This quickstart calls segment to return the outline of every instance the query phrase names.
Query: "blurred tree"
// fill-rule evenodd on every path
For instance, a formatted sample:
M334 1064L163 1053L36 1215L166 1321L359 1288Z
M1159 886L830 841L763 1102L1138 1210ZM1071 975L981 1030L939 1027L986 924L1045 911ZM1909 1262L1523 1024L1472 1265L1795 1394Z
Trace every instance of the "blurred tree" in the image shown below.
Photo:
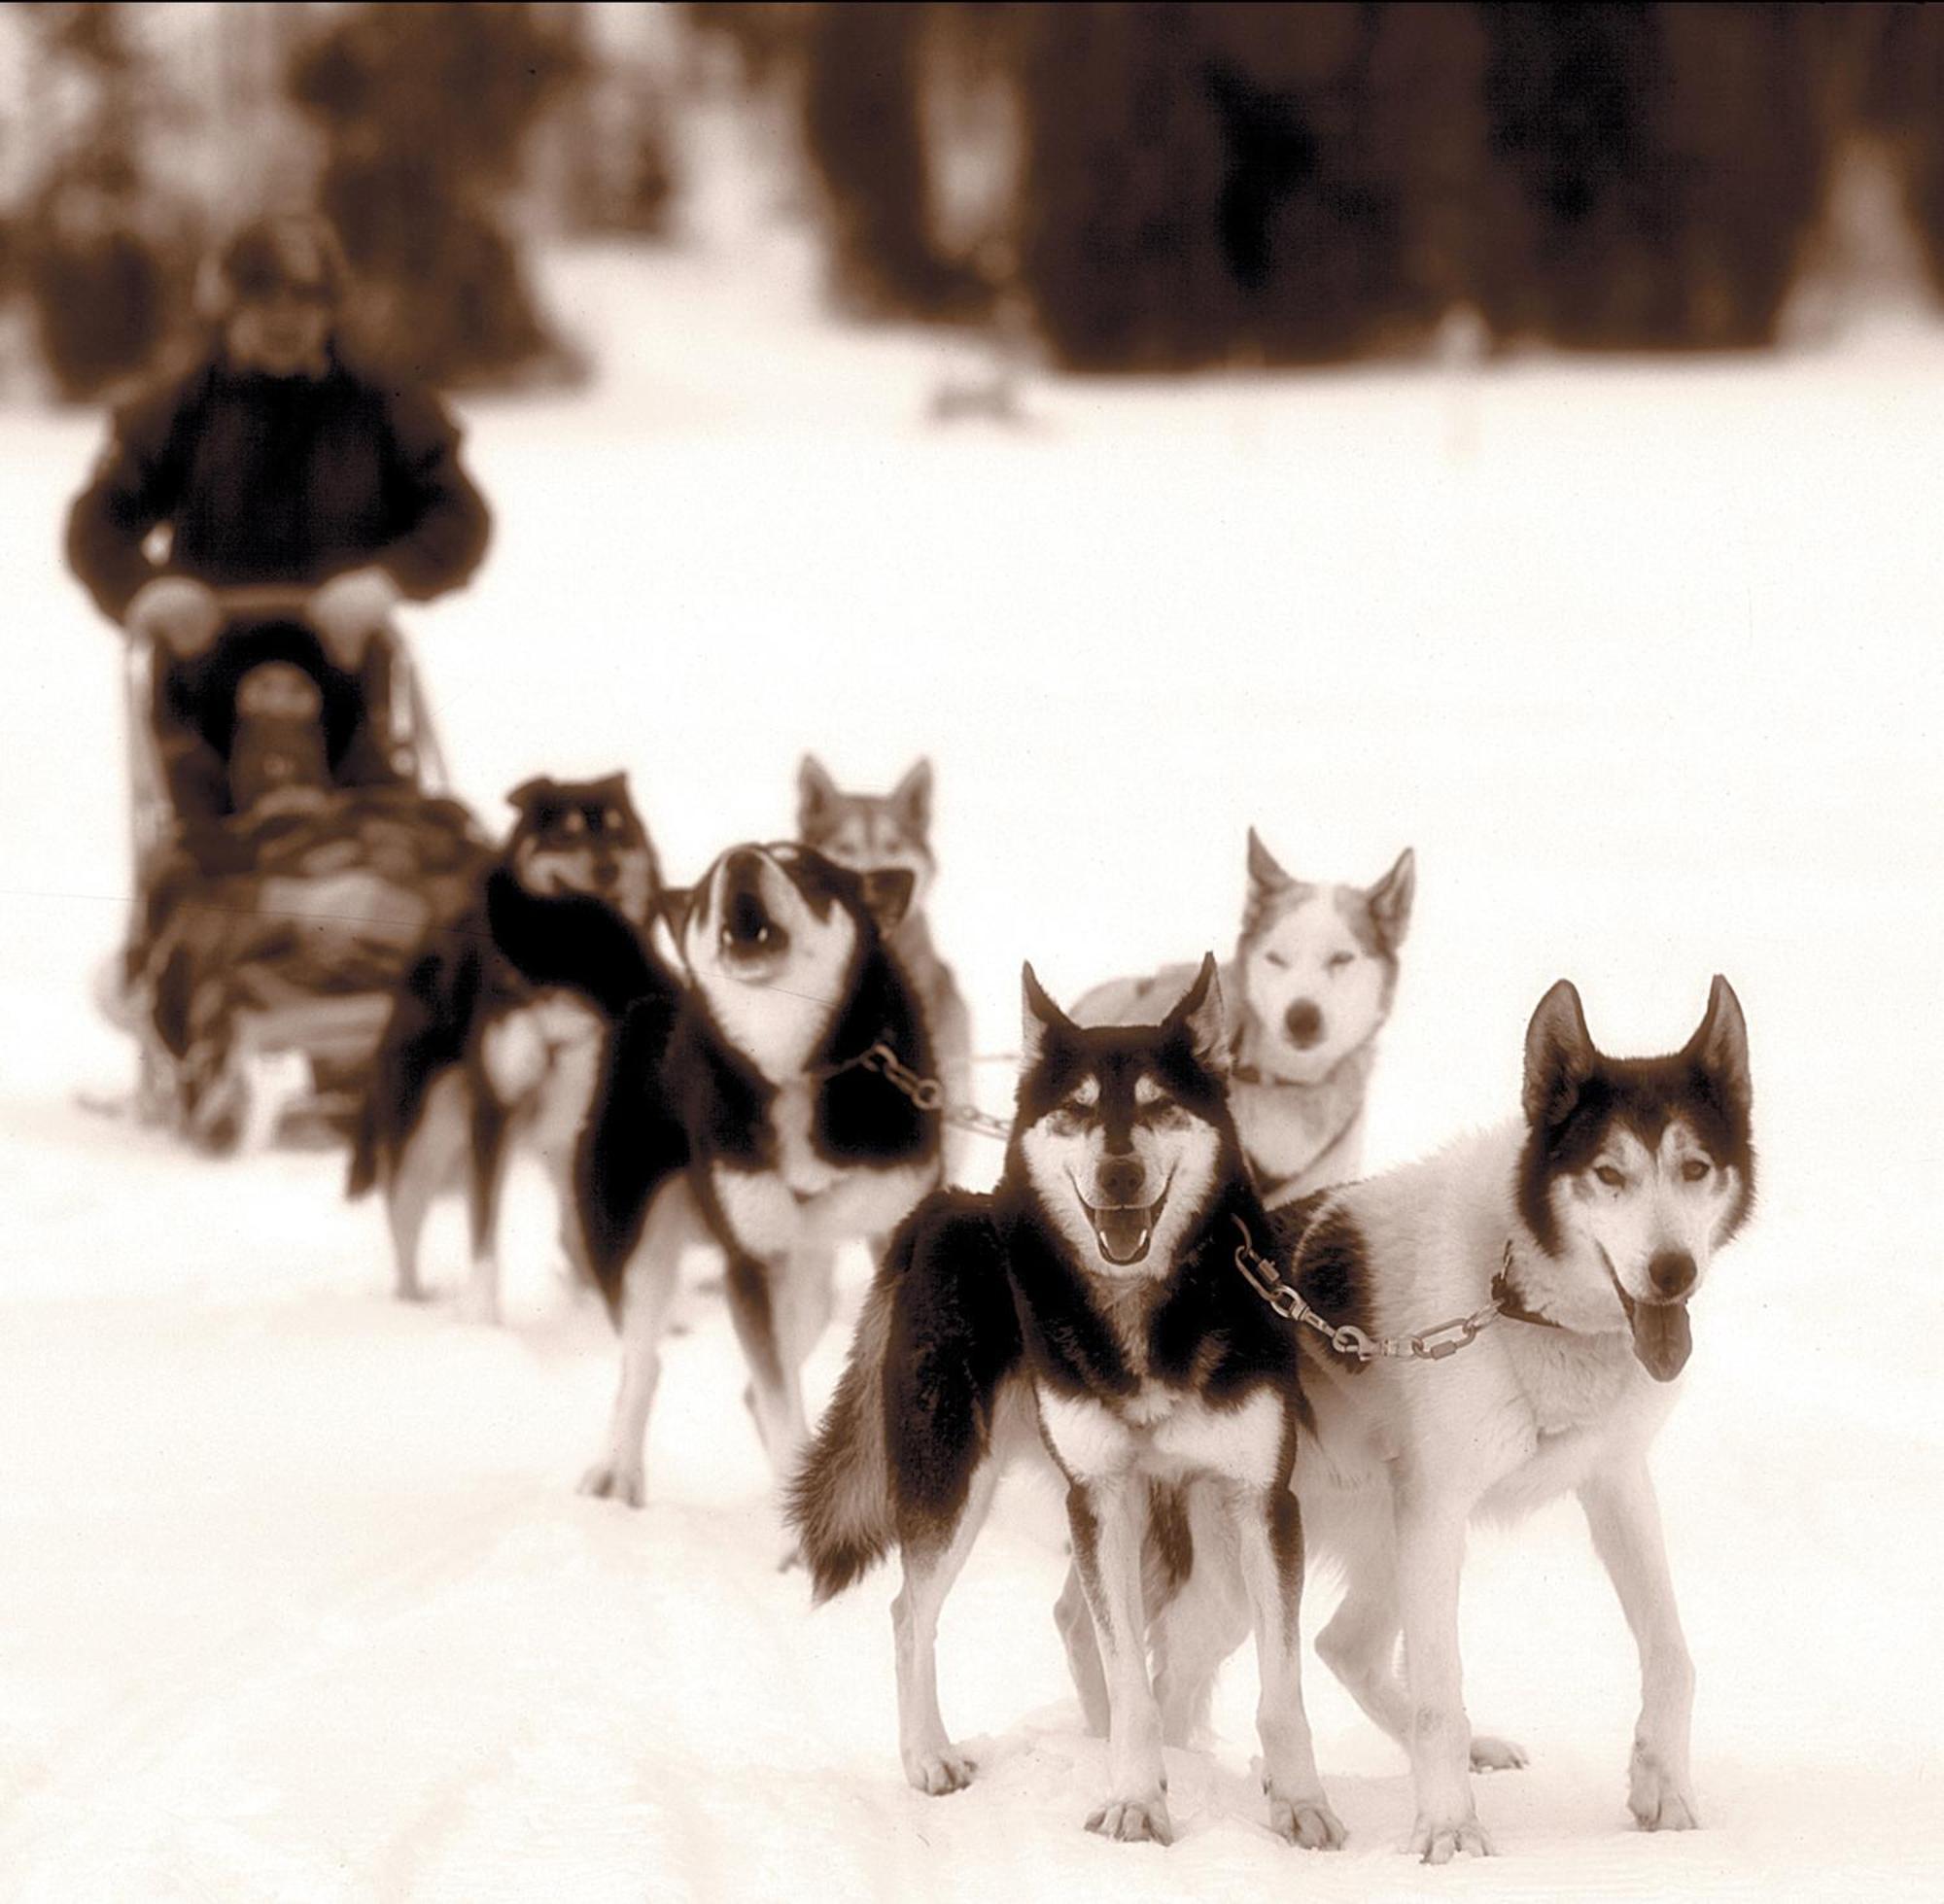
M1492 156L1516 180L1516 195L1480 227L1473 279L1479 305L1500 335L1528 333L1578 346L1721 347L1768 342L1820 203L1830 141L1817 78L1817 10L1764 5L1510 5L1482 10L1489 50L1484 100Z
M1863 67L1860 113L1863 123L1891 144L1909 214L1920 234L1933 287L1944 292L1944 10L1904 0L1846 9L1858 41Z
M337 225L360 283L359 328L377 354L425 381L450 385L562 369L567 362L535 309L503 206L518 177L524 138L550 102L583 72L571 20L538 5L435 3L360 6L340 16L296 56L288 81L292 98L320 121L329 146L319 189L320 205Z
M126 7L91 0L87 4L37 5L23 10L44 77L73 82L81 96L80 116L53 148L24 208L16 241L15 265L33 308L41 357L60 395L87 400L152 365L184 320L197 239L189 210L145 174L142 140L156 102L154 80L145 74Z
M805 140L809 159L823 189L840 294L868 311L933 317L966 316L989 302L989 290L974 270L942 255L932 235L928 157L921 125L922 44L932 7L899 0L840 0L816 7L808 22L803 97Z

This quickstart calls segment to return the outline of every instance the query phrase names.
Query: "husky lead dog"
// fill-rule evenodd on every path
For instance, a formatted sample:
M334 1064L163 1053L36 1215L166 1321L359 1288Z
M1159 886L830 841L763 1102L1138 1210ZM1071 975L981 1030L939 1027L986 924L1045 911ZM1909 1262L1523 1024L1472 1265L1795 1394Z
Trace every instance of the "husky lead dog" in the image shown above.
M1355 1175L1361 1163L1366 1094L1379 1034L1390 1013L1414 890L1414 855L1406 848L1383 878L1369 888L1296 881L1285 872L1251 828L1248 837L1248 892L1235 958L1221 973L1226 996L1232 999L1231 1101L1245 1155L1271 1208ZM1137 1022L1165 1009L1191 982L1194 969L1184 965L1097 987L1079 1001L1073 1015L1085 1023Z
M888 874L868 891L856 875L794 844L740 847L721 855L692 893L677 934L690 987L676 1009L653 999L628 1013L610 1046L575 1163L576 1195L592 1271L622 1335L623 1367L607 1454L584 1475L582 1491L642 1505L644 1433L659 1372L659 1349L683 1245L701 1235L724 1251L730 1312L752 1377L748 1400L772 1466L786 1475L808 1438L799 1371L831 1311L833 1252L848 1238L883 1239L940 1177L940 1117L899 1085L875 1053L887 1051L908 1075L928 1078L932 1059L922 1007L885 940L909 897L910 880Z
M405 1300L420 1298L419 1244L429 1207L439 1193L464 1187L468 1194L473 1262L466 1307L476 1319L492 1321L499 1311L498 1218L504 1178L517 1142L531 1143L550 1174L561 1201L564 1244L577 1266L582 1259L573 1220L572 1164L607 1034L627 1005L643 998L672 1001L680 987L647 945L648 919L662 892L658 863L622 774L588 782L526 781L507 796L517 814L501 856L486 872L472 903L432 934L399 991L377 1054L354 1148L347 1193L382 1187L395 1252L397 1292Z
M950 1106L972 1103L971 1020L951 968L938 956L923 907L937 866L929 843L933 772L927 759L918 761L887 796L842 791L815 756L806 755L798 773L798 836L803 844L870 880L888 872L910 874L913 894L891 938L892 948L922 1001L940 1080ZM950 1151L962 1140L953 1130L946 1139Z
M1640 1650L1643 1695L1629 1770L1629 1806L1643 1829L1687 1829L1698 1820L1688 1771L1692 1670L1677 1611L1647 1459L1692 1346L1688 1309L1718 1250L1747 1220L1754 1188L1745 1019L1727 981L1716 976L1701 1025L1675 1056L1614 1059L1593 1047L1575 987L1562 980L1542 999L1525 1036L1523 1124L1473 1138L1430 1159L1315 1197L1283 1216L1287 1235L1274 1254L1281 1276L1327 1321L1389 1338L1497 1308L1496 1322L1447 1360L1345 1361L1303 1327L1305 1395L1315 1417L1298 1462L1297 1487L1315 1548L1342 1561L1347 1592L1317 1648L1367 1713L1411 1754L1416 1804L1411 1845L1431 1862L1487 1850L1466 1773L1525 1763L1519 1748L1471 1733L1462 1699L1457 1607L1466 1524L1476 1515L1515 1516L1569 1489L1577 1493ZM1217 1663L1244 1631L1238 1583L1219 1566L1199 1567L1160 1619L1156 1641L1172 1664L1169 1737L1193 1730ZM1397 1668L1400 1632L1408 1679Z
M1158 1528L1160 1573L1185 1569L1192 1508L1236 1566L1253 1614L1262 1675L1261 1732L1272 1826L1289 1841L1319 1849L1342 1842L1318 1778L1301 1694L1298 1622L1303 1537L1290 1479L1302 1409L1294 1338L1233 1268L1237 1219L1260 1230L1267 1221L1244 1167L1226 1099L1219 983L1211 954L1188 993L1158 1026L1081 1029L1061 1015L1024 969L1024 1066L1006 1167L991 1195L945 1192L922 1204L883 1258L837 1393L790 1497L819 1601L849 1585L894 1543L901 1549L905 1583L893 1607L902 1763L918 1789L939 1795L965 1785L974 1767L945 1732L936 1697L935 1634L940 1609L983 1523L1002 1468L1039 1440L1065 1476L1073 1549L1106 1663L1110 1792L1088 1828L1117 1839L1169 1839L1159 1711L1146 1661L1142 1531Z

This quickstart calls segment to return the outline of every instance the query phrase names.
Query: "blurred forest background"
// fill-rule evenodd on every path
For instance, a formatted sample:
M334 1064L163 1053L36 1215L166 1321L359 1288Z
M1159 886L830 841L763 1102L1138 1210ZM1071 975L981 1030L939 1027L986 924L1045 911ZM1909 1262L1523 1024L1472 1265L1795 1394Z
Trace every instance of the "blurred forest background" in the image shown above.
M1700 350L1764 348L1826 322L1827 290L1899 258L1931 298L1944 294L1944 9L1915 5L979 4L14 4L0 7L0 390L87 401L156 364L194 333L196 265L212 237L262 203L314 197L336 219L362 284L359 325L372 350L456 388L573 380L588 369L536 303L524 260L531 245L569 235L680 244L722 144L700 133L732 118L768 167L775 216L812 223L824 236L832 295L859 317L979 329L1061 367L1106 372L1322 363L1441 349Z

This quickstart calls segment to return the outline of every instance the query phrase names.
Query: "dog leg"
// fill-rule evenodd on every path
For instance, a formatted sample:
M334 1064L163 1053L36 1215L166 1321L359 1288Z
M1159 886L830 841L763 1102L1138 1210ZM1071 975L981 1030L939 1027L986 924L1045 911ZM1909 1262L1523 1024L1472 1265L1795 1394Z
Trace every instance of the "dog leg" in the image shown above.
M1400 1599L1411 1710L1410 1747L1417 1812L1409 1847L1428 1863L1446 1863L1459 1850L1488 1855L1491 1848L1477 1819L1469 1782L1469 1728L1463 1706L1458 1628L1458 1600L1469 1502L1434 1497L1431 1490L1409 1484L1397 1506Z
M936 1630L940 1610L988 1515L1000 1472L1000 1463L988 1458L975 1471L955 1525L940 1543L905 1544L902 1554L904 1579L891 1608L898 1689L900 1752L906 1775L918 1791L942 1796L964 1787L974 1776L973 1760L950 1742L939 1709L936 1677Z
M788 1277L788 1262L762 1261L733 1247L729 1249L724 1282L731 1317L752 1379L746 1397L773 1470L781 1479L791 1471L791 1464L808 1436L799 1393L795 1393L795 1370L787 1367L782 1341L781 1284Z
M1190 1572L1163 1605L1152 1605L1149 1627L1154 1658L1156 1694L1162 1712L1163 1743L1175 1747L1187 1747L1205 1724L1219 1669L1252 1629L1251 1604L1240 1573L1234 1519L1211 1484L1189 1489L1188 1511L1193 1556Z
M1108 1691L1092 1614L1076 1565L1070 1564L1055 1608L1055 1622L1061 1639L1088 1732L1099 1738L1107 1734L1109 1718Z
M646 1427L661 1368L659 1343L677 1288L683 1246L702 1227L688 1179L677 1176L660 1186L647 1212L641 1237L624 1270L620 1315L622 1371L612 1414L607 1455L584 1473L578 1488L582 1494L618 1500L635 1508L644 1501L644 1443Z
M462 1309L468 1320L484 1325L498 1324L501 1316L500 1292L501 1272L497 1250L497 1226L511 1157L510 1131L505 1114L482 1092L475 1100L473 1111L473 1139L469 1203L471 1245L471 1271Z
M424 1292L419 1271L419 1252L423 1227L433 1202L443 1190L458 1183L467 1147L469 1124L464 1102L464 1086L458 1075L449 1073L430 1086L418 1120L403 1144L385 1185L386 1210L395 1251L395 1289L399 1299L411 1301L423 1300Z
M1166 1808L1160 1714L1148 1676L1142 1593L1142 1544L1148 1491L1146 1479L1120 1474L1070 1486L1067 1501L1075 1560L1094 1617L1108 1687L1109 1798L1087 1821L1087 1829L1116 1840L1171 1842L1171 1826Z
M1359 1500L1340 1522L1331 1521L1336 1538L1330 1543L1343 1565L1347 1586L1339 1607L1315 1640L1316 1651L1369 1717L1409 1753L1412 1704L1397 1660L1402 1620L1399 1609L1395 1536L1387 1513L1374 1496L1368 1504ZM1474 1773L1523 1768L1529 1761L1524 1748L1509 1740L1473 1733L1468 1753Z
M1303 1574L1302 1535L1297 1498L1285 1485L1263 1490L1237 1490L1232 1502L1241 1574L1253 1615L1261 1686L1257 1715L1272 1829L1289 1842L1309 1849L1336 1849L1343 1843L1344 1831L1323 1793L1302 1694L1300 1611Z
M1694 1672L1682 1629L1666 1556L1654 1488L1645 1461L1635 1460L1618 1469L1595 1474L1579 1490L1595 1546L1611 1577L1639 1648L1642 1672L1642 1708L1630 1760L1628 1805L1643 1829L1690 1830L1698 1824L1688 1763Z

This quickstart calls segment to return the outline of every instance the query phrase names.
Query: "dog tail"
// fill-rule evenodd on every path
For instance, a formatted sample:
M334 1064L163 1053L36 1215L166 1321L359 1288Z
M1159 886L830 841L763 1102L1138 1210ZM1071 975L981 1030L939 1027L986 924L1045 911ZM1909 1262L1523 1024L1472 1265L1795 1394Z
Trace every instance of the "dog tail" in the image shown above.
M885 1370L892 1317L892 1289L883 1274L874 1283L860 1319L844 1373L818 1430L787 1490L786 1518L799 1537L812 1578L815 1602L820 1604L852 1585L887 1553L896 1537L886 1427Z

